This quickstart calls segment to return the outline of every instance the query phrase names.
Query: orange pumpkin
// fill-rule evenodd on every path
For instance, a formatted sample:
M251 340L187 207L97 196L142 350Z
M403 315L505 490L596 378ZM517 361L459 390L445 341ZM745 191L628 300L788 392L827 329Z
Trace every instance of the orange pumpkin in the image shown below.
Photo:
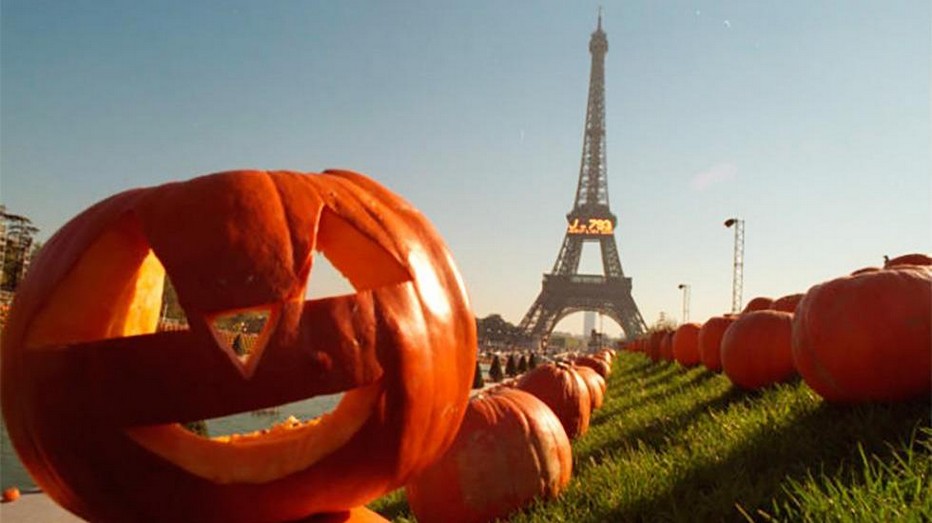
M691 367L700 363L700 356L698 344L698 337L701 326L697 323L686 323L677 328L673 336L672 342L674 359L683 366Z
M574 359L572 363L578 367L583 366L591 368L604 378L607 378L611 373L611 364L604 359L599 357L587 356L582 356Z
M556 497L568 484L572 471L572 453L569 440L560 422L550 408L533 395L518 389L501 388L477 395L471 400L456 439L448 452L406 485L407 500L418 521L425 522L461 523L484 522L503 517L536 499Z
M751 300L748 303L742 311L742 313L753 312L753 311L764 310L770 308L774 300L768 297L756 297Z
M791 346L792 314L780 311L762 310L743 314L730 325L723 336L721 344L721 362L724 373L735 384L746 389L757 389L787 380L795 374Z
M796 307L803 297L803 293L796 293L779 298L772 303L770 307L771 310L794 313Z
M9 487L3 490L2 495L2 502L5 503L16 501L20 499L21 495L19 488L14 486L15 487Z
M712 371L718 372L722 370L721 357L721 341L727 329L736 317L729 315L712 317L703 324L698 335L698 343L700 354L700 360L705 367Z
M2 408L12 443L39 486L65 508L90 521L280 521L357 507L397 487L441 454L451 444L466 407L476 355L475 323L463 283L442 240L424 216L392 192L360 174L336 170L317 175L286 172L235 171L121 193L96 204L69 222L46 243L17 292L2 342ZM281 425L265 432L209 439L184 430L179 423L230 415L337 392L345 393L336 410L313 421ZM247 361L216 341L211 321L229 311L268 310L268 323ZM357 289L356 294L311 301L303 299L315 251L323 252ZM156 332L165 274L173 284L190 326L186 331Z
M884 268L886 269L900 266L911 265L928 266L932 265L932 257L921 253L914 253L910 254L902 255L886 260L885 259Z
M388 523L389 521L377 513L372 511L365 507L357 507L346 511L319 514L303 519L299 523Z
M604 396L607 386L604 378L592 368L587 366L575 366L574 369L583 379L587 386L591 402L590 404L593 411L601 408L604 401Z
M660 359L666 361L674 361L673 344L673 338L675 331L669 330L664 332L664 334L661 339L659 352L660 354Z
M661 360L661 347L663 340L666 335L667 331L663 330L658 330L650 333L649 337L647 339L646 353L652 361L657 362Z
M586 433L588 429L591 412L591 399L589 395L588 388L583 379L571 366L563 363L552 363L540 366L522 376L517 383L517 388L533 394L544 402L556 415L561 422L568 437L573 439Z
M893 401L917 397L929 397L932 384L932 267L912 265L842 277L819 284L811 288L798 306L793 323L793 355L798 372L809 386L827 400L840 402Z

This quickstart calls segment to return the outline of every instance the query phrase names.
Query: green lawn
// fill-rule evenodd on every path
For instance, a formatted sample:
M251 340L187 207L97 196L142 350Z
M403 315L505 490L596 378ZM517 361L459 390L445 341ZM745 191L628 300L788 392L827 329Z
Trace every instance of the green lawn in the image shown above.
M594 413L589 433L573 442L575 475L567 490L556 500L540 502L511 517L515 522L689 521L932 521L932 407L928 400L888 405L839 406L826 404L800 380L755 393L737 390L726 377L700 368L686 369L673 363L653 363L641 355L622 353L616 360L603 407ZM370 507L395 521L414 521L401 490L372 503Z

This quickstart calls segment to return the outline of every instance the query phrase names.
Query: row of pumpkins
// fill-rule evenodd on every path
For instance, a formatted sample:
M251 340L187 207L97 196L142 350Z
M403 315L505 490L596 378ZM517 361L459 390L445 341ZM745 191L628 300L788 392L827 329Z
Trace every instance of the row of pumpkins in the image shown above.
M643 353L655 361L675 361L686 367L703 365L711 371L722 372L737 386L747 389L757 389L788 380L799 374L808 386L825 399L834 402L897 401L931 396L932 387L932 258L923 254L909 254L887 260L882 268L869 267L813 286L804 294L793 294L775 300L763 297L753 298L740 314L726 314L710 318L704 324L686 323L675 329L658 330L626 344L624 350Z
M572 454L570 441L586 433L592 411L602 406L615 351L603 349L594 355L574 357L570 360L540 365L519 377L485 389L471 398L453 445L437 460L405 485L407 500L412 511L420 522L484 522L505 516L538 499L555 497L568 485L572 472Z

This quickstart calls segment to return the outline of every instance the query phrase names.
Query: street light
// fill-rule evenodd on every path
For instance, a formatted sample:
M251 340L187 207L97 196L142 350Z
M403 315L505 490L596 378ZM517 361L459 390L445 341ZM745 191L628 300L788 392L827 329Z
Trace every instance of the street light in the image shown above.
M736 217L725 220L724 226L728 228L734 227L735 231L734 242L734 252L732 306L732 313L739 313L742 306L743 268L744 242L744 220Z
M678 285L678 289L683 290L683 324L688 322L689 311L690 289L690 285L682 283Z

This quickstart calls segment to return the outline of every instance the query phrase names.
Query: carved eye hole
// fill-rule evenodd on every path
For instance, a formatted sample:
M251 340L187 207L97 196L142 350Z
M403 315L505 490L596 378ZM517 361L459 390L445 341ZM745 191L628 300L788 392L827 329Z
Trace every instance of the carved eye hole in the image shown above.
M279 316L279 307L274 305L259 307L216 314L207 318L211 332L218 345L225 350L235 363L242 374L247 378L251 376L267 344Z
M85 251L59 282L41 310L35 316L25 343L26 348L85 342L151 333L156 332L163 307L163 291L166 280L165 269L152 251L135 216L127 214L99 236Z

